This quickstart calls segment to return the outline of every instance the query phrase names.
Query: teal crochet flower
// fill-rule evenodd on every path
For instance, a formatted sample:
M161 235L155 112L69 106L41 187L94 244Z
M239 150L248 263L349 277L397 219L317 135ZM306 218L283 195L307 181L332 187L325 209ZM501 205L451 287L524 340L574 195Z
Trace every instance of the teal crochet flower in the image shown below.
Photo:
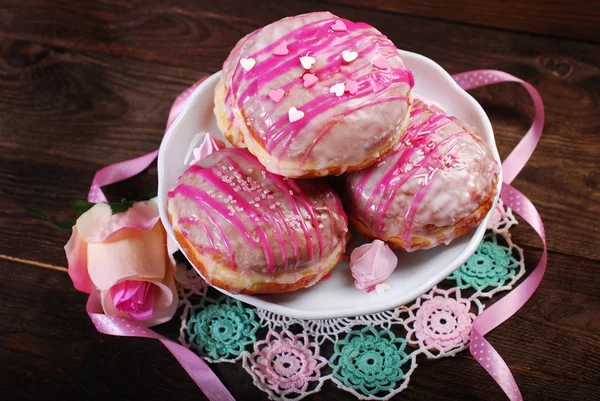
M334 345L334 352L330 360L330 365L333 370L333 377L344 385L366 396L371 396L383 391L388 392L394 390L397 384L405 375L401 367L408 361L408 356L405 351L406 343L404 339L398 338L389 330L377 330L369 326L361 330L350 331L344 339L337 341Z
M200 353L215 360L232 358L239 356L244 350L247 345L256 342L256 332L260 325L255 320L254 310L245 307L238 301L226 296L222 296L217 300L207 297L203 297L200 303L192 308L187 324L187 329L189 336L190 345Z
M477 291L481 291L489 287L495 288L503 286L514 278L518 272L520 264L513 256L511 247L498 244L498 239L496 235L490 232L484 236L484 238L473 255L461 267L448 277L449 280L455 280L460 289L472 288Z

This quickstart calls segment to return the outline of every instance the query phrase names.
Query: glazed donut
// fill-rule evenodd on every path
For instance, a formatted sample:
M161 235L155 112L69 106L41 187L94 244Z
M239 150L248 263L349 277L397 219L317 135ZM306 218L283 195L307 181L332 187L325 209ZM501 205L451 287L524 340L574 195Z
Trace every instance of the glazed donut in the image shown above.
M282 19L250 34L240 40L224 63L221 77L215 89L215 114L219 127L229 141L236 147L247 147L270 172L292 178L308 178L335 175L364 168L379 160L398 143L406 129L411 102L410 91L415 81L410 70L406 68L393 43L376 29L364 23L354 23L327 12L317 12Z
M357 231L366 236L383 240L395 247L410 251L429 248L449 242L477 226L492 207L497 186L500 168L487 145L468 125L446 114L439 108L432 109L422 102L415 102L405 137L385 159L367 169L349 174L344 181L344 196L350 221Z
M246 149L224 148L203 158L184 173L168 196L168 214L177 239L195 266L210 284L233 293L275 293L288 292L313 285L326 275L338 262L345 249L348 230L347 219L338 196L321 180L297 181L269 173Z

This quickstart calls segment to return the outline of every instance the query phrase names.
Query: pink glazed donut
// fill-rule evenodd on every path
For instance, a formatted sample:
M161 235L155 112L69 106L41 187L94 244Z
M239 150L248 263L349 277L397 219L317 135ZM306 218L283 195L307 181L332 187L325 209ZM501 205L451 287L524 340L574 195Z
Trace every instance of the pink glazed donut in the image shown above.
M500 168L488 147L473 129L454 117L448 116L439 108L429 107L421 102L415 102L406 133L402 140L385 159L367 169L349 174L346 178L344 190L348 215L354 227L364 236L380 239L396 247L409 251L429 248L449 242L477 226L492 207L496 190Z
M250 34L239 41L225 62L220 80L215 89L215 113L219 127L230 142L237 147L247 147L270 172L293 178L309 178L339 174L364 168L378 161L398 143L406 129L411 101L410 91L414 84L413 74L405 66L393 43L372 26L339 18L328 12L317 12L282 19Z
M338 197L323 180L295 180L269 173L246 149L226 148L209 155L190 167L179 179L174 189L169 193L168 206L169 217L179 244L186 250L186 254L209 283L233 293L273 293L288 292L313 285L326 275L338 262L344 252L348 231L347 219Z

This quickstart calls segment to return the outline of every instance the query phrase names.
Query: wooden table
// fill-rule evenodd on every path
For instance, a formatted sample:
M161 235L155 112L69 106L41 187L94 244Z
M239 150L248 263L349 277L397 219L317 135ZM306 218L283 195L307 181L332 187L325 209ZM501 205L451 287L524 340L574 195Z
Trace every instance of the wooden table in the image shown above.
M170 104L177 94L199 78L219 70L230 49L243 35L284 16L325 9L349 19L369 22L391 38L399 47L429 56L452 73L481 68L501 69L529 81L540 91L546 106L546 125L540 146L514 185L534 201L546 223L549 251L548 273L537 293L518 314L488 336L509 364L527 400L600 400L600 199L598 170L600 125L600 13L592 0L573 7L557 2L545 7L540 0L526 6L515 0L503 3L478 0L463 0L451 6L439 0L426 5L407 2L337 0L335 5L286 1L258 3L225 0L206 2L187 0L175 5L160 1L77 1L68 2L5 0L0 3L0 379L3 400L133 400L203 399L202 394L166 350L155 341L117 338L97 334L83 309L86 296L74 290L64 268L66 262L62 248L69 236L24 211L30 205L60 219L70 220L69 199L84 198L95 171L103 166L149 152L159 146ZM505 400L502 392L467 352L456 357L437 361L423 361L399 400ZM506 156L530 125L533 107L524 89L516 84L500 84L472 92L491 117L502 156ZM240 365L219 364L212 367L237 399L266 400ZM113 197L136 195L155 186L157 171L154 167L134 180L108 188ZM514 242L524 247L530 270L540 254L540 243L532 230L523 224L514 231ZM352 399L350 395L328 384L313 400Z

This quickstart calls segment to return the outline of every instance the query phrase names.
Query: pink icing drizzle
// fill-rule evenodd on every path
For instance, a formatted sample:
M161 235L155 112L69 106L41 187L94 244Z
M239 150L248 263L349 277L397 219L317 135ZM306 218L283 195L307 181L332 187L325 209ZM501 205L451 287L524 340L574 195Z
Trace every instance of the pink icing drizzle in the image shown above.
M282 260L295 268L300 264L302 251L294 232L300 230L306 241L305 247L307 255L305 262L313 262L316 253L319 257L323 257L327 244L323 235L317 210L329 213L329 218L333 219L334 210L347 222L338 198L329 191L322 195L333 201L333 208L323 207L317 208L295 181L267 172L259 162L245 150L228 148L216 152L218 162L208 161L191 166L184 174L180 182L169 194L170 198L179 195L191 200L204 214L217 231L224 243L231 261L235 263L234 252L230 239L217 220L217 215L233 227L251 248L255 249L260 244L264 253L268 270L274 272L279 264L272 247L271 239L280 248ZM216 246L216 242L208 227L195 217L180 217L178 223L200 228L208 235L208 241L212 246ZM200 178L204 184L198 186L190 186L184 178L192 175ZM268 182L275 193L263 189L262 182ZM291 244L293 255L287 253L287 244ZM313 249L313 235L316 239L318 250ZM319 187L323 184L314 182L315 187ZM215 197L215 193L219 194L220 200ZM282 201L288 209L283 209ZM338 239L326 238L334 242ZM189 238L187 231L182 232ZM290 211L294 214L290 218Z
M447 156L455 160L462 149L455 149L456 144L461 136L469 134L465 130L451 135L434 144L431 139L437 132L454 121L448 117L434 112L424 120L415 120L415 117L424 112L424 109L416 109L411 112L411 119L404 138L400 144L396 146L392 153L386 160L398 156L396 160L387 167L387 172L376 185L368 198L366 210L371 212L366 214L371 218L370 223L374 225L379 236L382 232L386 213L398 191L409 179L413 178L421 171L426 171L423 185L416 192L406 212L402 237L407 242L410 238L414 218L419 206L425 198L436 174L444 168L443 161ZM353 192L354 198L362 196L368 182L378 167L376 165L369 168L355 186ZM410 161L414 154L420 150L424 153L423 159L413 165ZM446 149L440 156L438 152L442 147Z
M369 46L360 50L360 54L368 54L373 51L379 51L381 57L397 57L397 50L386 37L371 30L354 36L352 34L362 29L370 28L368 25L334 17L308 23L292 31L260 50L245 56L260 60L250 73L243 73L238 63L233 72L230 86L227 90L226 102L231 102L234 93L238 94L235 106L240 109L251 99L256 97L262 88L294 68L300 68L299 57L309 54L316 58L325 53L333 53L326 59L327 64L317 70L314 65L310 72L321 80L325 80L335 75L339 81L357 81L358 87L356 93L337 97L327 92L297 107L305 113L304 118L290 124L286 115L273 122L270 115L278 108L276 104L258 121L252 122L261 126L261 137L265 142L267 150L277 156L285 153L304 128L316 117L330 109L348 102L383 92L391 86L407 83L412 87L415 83L412 74L407 68L389 68L383 71L373 67L371 60L361 56L351 64L344 62L341 56L342 50L352 50L361 41L369 41ZM392 96L377 98L346 108L339 114L332 116L332 120L360 109L380 103L406 99L400 96ZM289 52L287 56L263 58L283 44L287 45ZM320 133L304 153L303 160L305 161L316 144L331 129L329 128ZM294 86L303 85L301 68L298 79L279 86L287 92ZM348 29L342 32L335 32L331 29L332 23L342 21ZM244 91L239 93L242 82L249 83ZM250 41L256 34L251 34L245 41ZM366 72L365 76L357 77L360 71ZM233 109L229 117L233 122ZM243 49L243 43L237 46ZM242 56L236 53L233 57Z

